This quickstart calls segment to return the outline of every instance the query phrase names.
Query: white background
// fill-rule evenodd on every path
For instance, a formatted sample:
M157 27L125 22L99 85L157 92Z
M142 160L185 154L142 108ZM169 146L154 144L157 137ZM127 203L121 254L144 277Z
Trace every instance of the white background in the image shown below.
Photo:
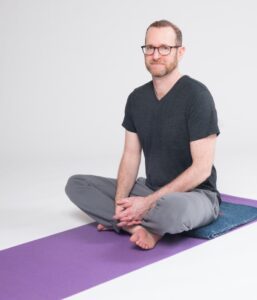
M124 129L121 125L127 96L136 87L143 84L151 79L144 66L143 57L140 47L144 42L145 29L154 20L167 19L178 25L183 33L186 53L181 64L181 71L207 85L215 100L221 133L218 139L215 164L218 174L218 187L221 193L257 199L256 153L257 149L255 116L256 112L257 22L255 1L188 1L113 1L60 0L50 1L14 1L0 0L0 206L0 248L2 249L57 232L84 224L90 220L69 202L64 192L64 187L69 176L80 173L116 177L124 140ZM251 230L256 231L254 225L221 238L169 259L170 263L151 266L155 272L150 286L156 283L164 290L158 274L166 274L168 265L173 270L171 277L177 288L171 288L170 297L162 296L167 299L179 294L185 285L196 287L198 280L206 285L208 290L215 291L217 261L223 261L220 271L228 282L221 284L221 298L226 291L233 299L246 289L249 278L233 291L232 284L235 280L235 270L224 263L233 250L238 268L238 274L252 274L249 269L244 269L245 263L236 256L243 254L237 250L247 235L252 240ZM128 298L135 295L126 285L122 278L108 288L114 300L124 295L119 294L114 297L117 285L122 287ZM141 279L145 270L140 270L124 277L133 285ZM210 276L211 284L207 281L208 263L214 271ZM153 290L147 293L144 286L141 293L153 299ZM92 290L89 299L93 299L93 293L102 293L101 287ZM251 266L253 258L249 252L246 256ZM203 254L204 263L194 264ZM226 251L212 250L227 245ZM139 175L144 175L143 160ZM185 266L191 266L191 271L185 270ZM253 247L250 241L246 248Z

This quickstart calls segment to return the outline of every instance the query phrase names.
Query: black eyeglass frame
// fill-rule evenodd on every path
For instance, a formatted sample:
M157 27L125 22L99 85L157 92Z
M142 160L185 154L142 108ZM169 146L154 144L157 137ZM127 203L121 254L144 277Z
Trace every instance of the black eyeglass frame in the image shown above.
M178 45L173 46L167 45L162 45L158 47L157 47L150 45L145 45L141 46L141 48L143 52L144 55L149 56L154 54L156 48L158 51L158 52L161 56L165 56L170 54L172 49L172 48L176 48L183 47ZM162 46L167 47L169 47L169 53L163 55L162 53L161 55L159 48L164 47ZM150 54L146 54L144 51L145 48L149 46L151 46L153 50L154 51Z

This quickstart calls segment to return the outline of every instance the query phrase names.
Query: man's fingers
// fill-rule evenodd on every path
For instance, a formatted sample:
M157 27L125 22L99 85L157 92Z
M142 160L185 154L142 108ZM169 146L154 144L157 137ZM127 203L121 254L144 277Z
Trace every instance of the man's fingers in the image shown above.
M116 224L118 225L116 226L121 227L128 226L128 223L126 222L120 222Z
M118 228L119 227L131 226L141 224L141 221L137 220L135 221L129 221L131 222L127 221L121 221L118 223L117 224Z
M133 217L129 216L122 216L124 217L119 216L115 216L113 217L121 223L122 221L122 223L126 223L127 226L127 223L132 223L136 220L133 220ZM137 224L136 222L135 224Z
M131 207L132 204L128 202L125 203L121 205L123 206L121 207L126 208Z
M131 221L133 222L129 222L128 221L127 226L131 226L141 224L141 221Z
M128 218L129 216L129 211L125 210L121 212L115 214L113 218L116 219L120 219L121 220L125 218Z
M128 222L133 220L133 218L131 217L123 217L125 218L120 218L120 221L123 221Z

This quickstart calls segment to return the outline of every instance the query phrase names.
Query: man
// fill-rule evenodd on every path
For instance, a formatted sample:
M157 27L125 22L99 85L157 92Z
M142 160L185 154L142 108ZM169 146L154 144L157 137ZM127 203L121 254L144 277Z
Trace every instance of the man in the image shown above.
M68 196L77 206L99 223L97 227L100 231L110 229L117 231L124 230L131 234L130 240L142 249L152 249L165 233L175 234L208 224L217 218L219 211L220 195L216 187L216 171L213 165L216 138L219 133L216 109L211 95L206 86L198 81L180 73L178 65L184 54L185 49L182 45L182 34L178 27L165 19L151 24L146 31L145 44L142 48L144 54L145 64L152 77L151 81L135 89L128 97L122 126L126 129L124 149L118 172L117 180L93 175L74 175L70 177L65 189ZM142 177L137 178L142 149L145 157L146 179Z

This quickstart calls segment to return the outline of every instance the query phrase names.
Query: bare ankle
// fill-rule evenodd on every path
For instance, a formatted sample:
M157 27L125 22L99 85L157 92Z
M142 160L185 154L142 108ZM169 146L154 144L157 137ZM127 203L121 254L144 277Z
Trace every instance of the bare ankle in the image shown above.
M134 225L132 226L126 226L122 227L123 230L131 234L134 234L138 229L139 228L143 227L139 225Z

